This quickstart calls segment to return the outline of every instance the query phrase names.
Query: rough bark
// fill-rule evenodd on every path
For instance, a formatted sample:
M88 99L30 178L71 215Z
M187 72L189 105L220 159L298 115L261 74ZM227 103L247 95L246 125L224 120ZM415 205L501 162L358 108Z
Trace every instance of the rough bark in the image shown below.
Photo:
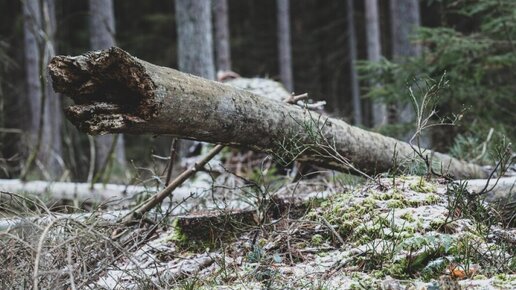
M216 62L216 66L218 71L231 71L231 59L230 38L228 18L229 14L228 9L228 5L227 0L213 0L213 6L215 38Z
M372 62L378 62L381 58L381 43L378 4L377 0L366 0L365 3L366 27L367 41L367 50L368 60ZM371 104L372 108L372 123L374 127L378 127L387 124L387 109L386 104L378 100L373 100ZM375 86L380 84L371 83L370 85Z
M41 69L45 78L45 91L47 98L47 105L45 113L47 122L46 129L50 137L48 138L49 148L52 158L48 166L51 168L51 176L58 177L63 173L64 165L62 158L62 142L61 129L63 122L61 96L55 93L52 88L50 77L46 69L46 67L51 58L56 55L56 43L55 39L57 28L57 23L54 0L43 0L43 15L47 32L47 47L45 55L45 63Z
M49 66L55 90L71 97L77 104L66 109L67 117L81 130L91 134L119 133L142 134L168 134L177 137L227 145L246 147L255 150L295 158L329 168L343 170L362 171L372 174L388 171L397 165L402 168L409 167L405 162L415 156L409 144L387 137L351 126L341 120L326 117L299 107L264 98L249 92L180 72L173 69L157 66L135 58L117 47L74 57L60 56L54 58ZM478 166L463 162L440 153L432 153L433 165L457 177L472 178L486 178L486 173Z
M215 70L213 48L211 1L203 1L175 0L175 10L177 31L179 71L188 73L208 79L215 80ZM185 140L180 140L177 144L178 159L175 162L173 176L178 176L181 172L180 160L187 156L193 143Z
M211 10L210 1L175 0L178 41L178 52L179 70L211 80L215 79L215 69L214 65L211 15Z
M354 9L353 0L347 0L347 5L346 9L347 15L347 20L348 48L350 68L350 80L352 97L353 107L353 118L355 125L363 125L362 111L361 100L359 89L359 83L356 69L357 53L356 49L357 45L355 30L354 17Z
M419 0L391 0L390 3L391 35L392 57L395 61L403 61L403 58L410 57L414 57L420 55L421 51L421 47L410 40L411 37L420 25L420 21ZM415 113L411 104L406 102L397 104L397 120L401 123L409 123L414 121L415 117ZM422 138L421 144L425 144L422 146L427 146L429 142L425 136L421 136ZM412 137L413 132L409 132L403 139L408 140Z
M54 50L54 37L56 26L54 0L48 0L42 1L34 0L23 1L24 27L24 41L26 80L26 93L24 100L29 110L30 121L27 127L29 148L31 152L38 151L36 162L44 174L51 178L59 177L63 169L60 127L62 122L60 97L53 92L45 68L50 58L55 55Z
M92 49L95 50L105 49L115 45L115 24L113 2L112 0L89 0L89 14L90 44ZM123 134L116 138L112 135L95 136L95 169L97 173L106 163L110 150L114 141L116 140L115 154L117 162L122 166L126 166Z
M289 92L292 92L294 87L293 79L292 64L291 37L290 32L290 17L289 0L277 0L277 11L278 33L278 47L279 65L280 77L281 81Z
M411 42L410 38L420 25L419 2L418 0L392 0L390 2L392 42L392 53L394 59L402 57L421 55L421 46Z

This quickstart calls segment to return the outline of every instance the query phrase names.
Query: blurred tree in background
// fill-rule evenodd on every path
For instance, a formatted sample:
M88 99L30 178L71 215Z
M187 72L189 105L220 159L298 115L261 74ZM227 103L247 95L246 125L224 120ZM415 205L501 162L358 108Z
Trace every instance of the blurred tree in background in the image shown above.
M432 83L439 80L444 73L449 81L449 88L443 91L437 104L437 108L441 116L460 114L458 126L441 127L431 132L435 137L433 147L448 148L455 143L453 152L460 157L470 158L479 153L470 151L487 138L490 128L494 128L497 136L504 135L515 141L516 131L514 124L516 117L516 80L515 76L516 62L516 0L490 0L474 1L468 0L450 1L427 1L440 7L440 25L435 27L421 27L413 37L412 41L421 45L423 55L410 58L405 62L397 62L384 59L379 62L362 63L363 79L373 79L384 85L380 87L370 87L368 95L373 98L381 98L388 102L403 100L409 104L410 98L407 88L424 80Z
M376 113L369 104L395 104L401 101L409 103L408 86L434 79L438 80L445 72L450 85L441 95L437 106L441 116L464 113L458 126L436 128L432 131L433 147L443 151L451 149L462 157L476 157L478 144L484 141L490 128L494 128L497 136L504 134L514 141L516 132L515 126L516 88L515 76L516 0L435 0L419 1L420 28L409 39L413 45L421 47L421 54L399 59L393 47L392 18L392 5L398 1L371 0L366 2L353 1L353 14L346 10L350 2L336 0L320 1L319 0L289 1L289 18L293 87L295 93L308 93L311 99L327 101L327 113L353 123L352 86L349 26L353 23L356 40L356 59L363 60L368 59L368 29L375 29L374 61L361 64L359 74L361 81L363 127L384 123L372 121ZM27 105L20 96L25 94L25 58L23 52L23 1L0 1L0 156L0 177L18 177L27 154L20 151L19 146L26 136L22 125L30 121ZM227 16L231 69L245 77L260 76L280 80L280 59L278 49L278 2L274 0L227 0L227 7L222 10ZM178 68L178 35L175 0L140 1L130 0L113 0L117 46L140 58L159 65ZM88 1L55 0L56 30L54 40L56 50L61 54L76 55L90 50L90 14ZM136 170L141 167L152 168L152 174L159 174L159 168L165 164L155 155L168 156L170 141L167 137L145 136L124 136L128 170ZM61 126L63 151L62 156L67 173L63 178L73 180L86 180L91 149L87 136L77 131L68 121ZM404 125L398 125L395 111L389 109L390 123L377 128L383 132L399 136L402 131L414 126L411 122ZM373 5L377 5L375 26L368 25L366 14ZM70 105L66 99L63 106Z

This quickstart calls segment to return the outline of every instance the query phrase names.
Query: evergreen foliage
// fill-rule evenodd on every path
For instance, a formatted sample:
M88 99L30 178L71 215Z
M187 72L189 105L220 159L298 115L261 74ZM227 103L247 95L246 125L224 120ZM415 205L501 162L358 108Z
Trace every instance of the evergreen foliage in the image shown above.
M441 27L422 27L412 39L423 47L423 54L419 57L408 58L400 64L384 59L376 63L362 62L360 66L364 79L373 79L382 86L372 86L369 90L368 97L381 98L386 102L391 103L398 101L411 102L411 97L407 87L420 87L421 79L438 81L445 72L449 81L449 87L441 93L437 107L441 116L466 112L458 117L462 119L458 127L434 130L433 134L445 141L441 146L451 146L452 137L464 135L484 141L490 128L494 128L498 135L504 134L513 141L516 136L516 128L513 123L516 116L516 84L515 80L516 54L516 0L485 0L481 1L463 0L438 0L443 7ZM458 140L464 140L464 136Z

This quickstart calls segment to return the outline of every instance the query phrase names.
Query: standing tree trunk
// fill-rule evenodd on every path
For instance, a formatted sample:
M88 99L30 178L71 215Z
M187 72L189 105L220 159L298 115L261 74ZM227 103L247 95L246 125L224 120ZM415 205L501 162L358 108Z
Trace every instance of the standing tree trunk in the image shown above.
M289 92L292 92L294 88L292 66L291 36L290 31L290 21L289 0L277 0L277 11L278 33L278 43L279 65L280 77L281 81Z
M30 121L26 128L29 135L27 140L30 153L26 168L22 174L23 180L34 165L38 166L45 177L53 179L59 177L63 171L61 135L60 129L62 121L60 97L51 88L46 70L46 66L49 60L55 53L53 44L56 26L54 0L28 0L23 2L25 61L27 91L24 98L30 113Z
M421 48L418 44L411 43L410 38L420 25L420 21L419 0L390 0L391 31L392 57L395 61L403 61L403 58L419 56L421 52ZM414 121L415 113L411 103L398 103L397 118L399 123L409 123ZM413 132L410 132L403 137L407 142L412 137ZM424 147L429 146L428 141L422 140L421 145Z
M205 1L175 0L175 6L178 41L178 56L179 70L188 73L208 79L215 80L215 70L213 48L211 1L207 0ZM192 141L182 140L176 143L178 149L176 154L177 158L176 163L179 163L182 158L186 157L190 149L194 143ZM179 173L179 166L174 166L174 176Z
M231 71L231 60L230 37L229 29L228 12L228 7L227 0L213 0L214 23L215 27L215 39L216 61L216 66L218 71Z
M378 0L366 0L365 3L366 23L367 45L367 50L368 60L372 62L378 62L381 58L381 48L380 27L379 23ZM387 108L384 102L377 100L372 100L372 123L374 127L378 127L387 124ZM371 87L379 84L370 83Z
M354 17L354 9L353 0L347 0L347 18L348 42L348 47L350 67L350 80L352 93L353 111L353 118L355 125L362 125L363 123L362 113L361 100L359 89L359 83L356 68L357 53L356 50L357 44L355 32Z
M212 45L213 41L212 32L210 1L175 0L178 41L178 54L179 70L211 80L215 79L215 73L213 51Z
M95 50L104 49L115 46L115 24L113 4L113 0L89 0L89 14L90 42L91 48ZM123 167L126 165L123 135L105 135L95 137L95 155L90 162L95 162L95 170L97 173L108 163L110 156L110 152L114 142L117 142L114 148L113 154L115 154L118 164Z
M390 0L391 23L392 53L394 59L420 55L421 51L421 46L410 42L410 37L420 25L419 2L418 0Z

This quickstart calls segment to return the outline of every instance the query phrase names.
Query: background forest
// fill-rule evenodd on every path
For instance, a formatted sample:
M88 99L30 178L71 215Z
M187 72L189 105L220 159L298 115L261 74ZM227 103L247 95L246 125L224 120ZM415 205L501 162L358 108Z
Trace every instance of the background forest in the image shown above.
M469 159L479 156L482 143L493 129L492 139L505 137L513 141L515 136L515 68L516 3L510 0L406 1L290 1L223 1L222 9L216 7L202 15L208 23L205 37L212 39L212 46L206 48L205 58L210 58L211 66L202 71L195 65L191 68L181 62L178 48L182 26L173 1L1 1L0 50L0 176L6 179L26 174L32 178L48 178L80 181L88 179L91 139L79 132L62 117L61 108L67 101L55 96L45 82L39 83L37 74L43 75L42 59L55 54L76 55L87 51L116 45L136 56L156 64L214 77L217 70L231 70L245 77L262 76L282 81L289 90L296 93L308 93L311 99L327 101L326 111L351 123L402 138L414 127L415 116L411 111L409 87L414 89L415 97L423 93L427 85L444 77L447 83L439 92L435 105L439 113L433 120L458 119L455 126L435 127L425 134L427 145L441 151L450 151L458 157ZM123 136L117 139L117 160L129 168L147 165L152 162L152 154L168 155L170 140L164 137ZM95 138L97 167L105 161L113 140L111 136ZM29 164L30 156L37 148L39 152L34 166ZM40 124L43 130L41 146L36 146ZM42 95L46 95L44 109L40 106ZM124 179L122 172L115 172L119 177Z
M0 0L0 265L0 289L440 289L516 289L516 156L511 143L516 140L516 0L507 0L123 0Z

